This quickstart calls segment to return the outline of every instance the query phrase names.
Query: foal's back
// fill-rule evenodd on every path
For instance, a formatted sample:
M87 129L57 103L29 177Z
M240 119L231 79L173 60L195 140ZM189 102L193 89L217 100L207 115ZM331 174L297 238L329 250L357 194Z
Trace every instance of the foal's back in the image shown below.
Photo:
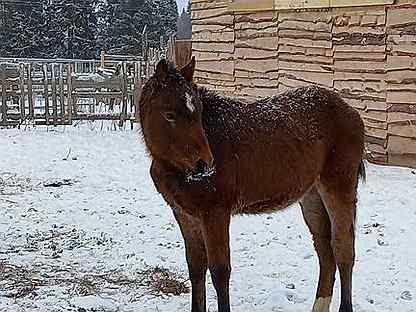
M270 98L263 99L253 103L246 103L216 96L208 91L201 91L201 97L204 107L203 118L204 126L217 166L217 178L228 185L232 184L241 207L236 207L248 213L263 212L285 207L300 198L317 180L327 170L353 170L361 161L363 146L363 124L359 114L334 92L315 86L294 89Z

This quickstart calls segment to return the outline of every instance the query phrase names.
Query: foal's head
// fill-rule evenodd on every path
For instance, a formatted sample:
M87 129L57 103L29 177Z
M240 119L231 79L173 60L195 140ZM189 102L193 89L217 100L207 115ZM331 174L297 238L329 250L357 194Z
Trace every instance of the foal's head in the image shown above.
M154 75L146 82L139 103L141 125L146 146L154 159L168 163L179 171L186 172L202 172L213 166L213 158L202 124L201 116L203 107L199 99L196 85L192 82L195 66L195 60L193 57L191 62L179 71L162 59L158 64Z

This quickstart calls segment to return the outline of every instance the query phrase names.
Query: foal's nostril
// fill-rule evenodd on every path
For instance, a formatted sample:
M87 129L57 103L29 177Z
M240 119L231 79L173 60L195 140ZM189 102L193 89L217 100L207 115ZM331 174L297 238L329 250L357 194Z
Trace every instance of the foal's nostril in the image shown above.
M208 165L204 160L200 159L199 159L196 164L196 168L195 169L197 173L203 173L207 171L208 167Z

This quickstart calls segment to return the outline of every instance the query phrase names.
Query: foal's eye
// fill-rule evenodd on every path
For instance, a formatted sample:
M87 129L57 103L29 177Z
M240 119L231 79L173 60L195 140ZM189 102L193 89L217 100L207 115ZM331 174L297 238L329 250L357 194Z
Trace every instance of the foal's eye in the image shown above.
M176 120L176 114L173 112L166 112L164 115L165 119L170 122L175 122Z

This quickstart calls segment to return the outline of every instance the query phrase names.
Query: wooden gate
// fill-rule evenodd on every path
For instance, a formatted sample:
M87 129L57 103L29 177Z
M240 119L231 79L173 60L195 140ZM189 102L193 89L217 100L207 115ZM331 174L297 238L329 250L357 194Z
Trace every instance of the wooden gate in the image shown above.
M154 66L161 54L153 53L151 58L146 61L138 57L130 57L102 55L101 60L29 59L0 59L0 85L1 89L0 114L0 126L17 126L22 124L49 125L63 125L70 124L75 120L120 120L121 124L128 120L137 121L136 108L143 81L153 73Z

